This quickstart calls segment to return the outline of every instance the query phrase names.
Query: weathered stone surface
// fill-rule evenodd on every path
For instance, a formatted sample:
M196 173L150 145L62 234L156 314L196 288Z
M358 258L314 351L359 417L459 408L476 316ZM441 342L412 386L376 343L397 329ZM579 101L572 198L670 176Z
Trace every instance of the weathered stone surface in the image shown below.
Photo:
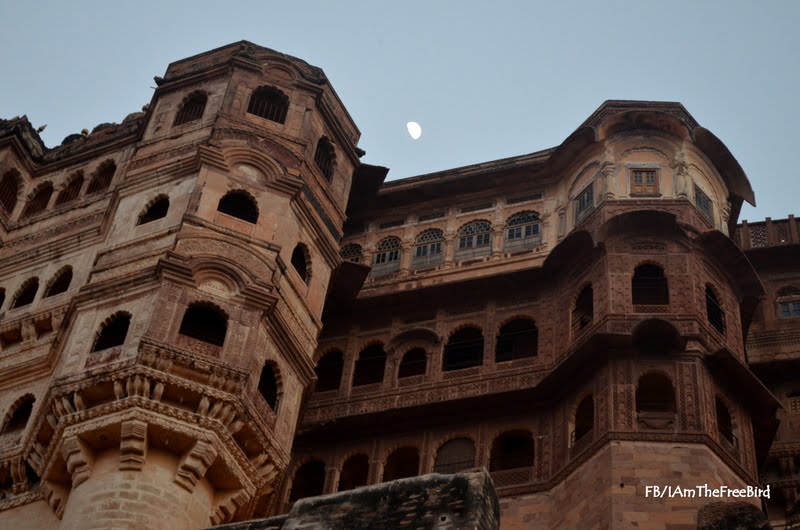
M704 505L698 512L698 530L770 530L771 527L764 513L752 504L741 502L715 502Z
M278 517L215 527L216 530L278 530L311 529L320 530L439 529L443 530L458 529L491 530L499 528L500 518L498 498L489 475L485 470L471 473L459 473L450 475L432 474L364 487L345 492L304 499L296 502L290 513L283 518Z

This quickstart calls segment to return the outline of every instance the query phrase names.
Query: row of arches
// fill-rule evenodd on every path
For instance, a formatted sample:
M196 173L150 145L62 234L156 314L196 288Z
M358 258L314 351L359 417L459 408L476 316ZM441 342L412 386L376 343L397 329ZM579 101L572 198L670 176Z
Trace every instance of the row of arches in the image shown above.
M289 97L281 90L273 86L263 85L253 91L248 102L247 113L280 124L284 124L288 113L289 105ZM194 91L186 96L181 103L176 114L173 126L178 126L197 121L202 118L208 101L208 95L203 91ZM333 144L326 136L322 136L317 143L314 155L314 163L328 182L332 181L336 165L336 154Z
M637 382L635 393L635 406L637 415L673 415L677 413L676 397L675 388L670 377L659 371L650 371L640 376ZM593 394L588 393L580 399L574 409L571 421L570 446L575 447L582 447L584 442L591 440L594 429L595 405ZM738 443L735 426L729 408L721 397L717 396L715 400L716 429L719 437L733 447L738 447Z
M532 357L538 355L538 328L531 318L516 318L501 326L495 340L495 362L503 362ZM473 326L466 326L457 330L452 334L444 347L442 359L442 370L446 372L483 365L484 359L484 336L480 328ZM387 356L383 343L376 343L368 346L361 350L356 360L352 377L352 386L355 387L378 383L384 380ZM339 350L331 350L321 357L316 366L317 382L315 391L320 392L336 390L340 387L344 364L344 354ZM398 367L397 374L398 379L427 374L428 353L424 348L416 346L409 349L403 354Z
M500 433L493 441L488 462L489 471L493 473L518 469L533 468L535 459L535 450L533 434L529 430L515 429ZM450 474L476 467L476 447L473 438L464 436L450 439L441 444L437 450L431 471L435 473ZM292 480L292 485L289 494L289 502L294 502L300 499L323 494L325 484L326 464L322 459L312 458L297 468ZM381 477L376 480L382 482L417 476L423 472L420 451L417 447L407 445L395 449L388 453L383 461ZM364 453L357 453L350 456L342 463L337 484L333 490L341 492L368 485L369 480L370 464L369 456Z
M532 248L541 242L541 232L538 212L524 211L510 216L505 225L506 229L504 251L511 252ZM458 240L455 252L456 260L462 260L489 254L492 246L492 226L491 221L480 219L465 223L458 231ZM435 265L441 263L445 239L443 230L431 227L416 236L411 263L413 268ZM379 273L399 268L402 246L400 238L396 236L388 236L378 242L372 261L373 269ZM362 247L357 244L347 244L341 250L342 259L360 263L363 259Z
M34 302L38 293L40 286L40 281L38 277L31 277L24 281L10 299L9 309L14 309L28 306ZM73 271L71 266L67 265L57 271L46 284L43 298L48 298L66 292L69 288L73 278ZM0 309L2 309L6 296L5 290L0 287Z
M0 207L8 217L13 215L19 196L24 184L20 173L15 169L10 169L4 173L0 181ZM52 182L47 181L41 183L27 195L27 200L19 216L20 221L26 219L45 211L50 204L55 190ZM108 189L116 171L116 165L113 160L106 160L98 166L95 172L91 176L85 190L85 197L97 194ZM85 180L83 171L79 170L69 176L66 184L61 190L55 200L54 206L57 207L74 202L78 199L84 187Z
M219 347L224 345L228 328L228 316L221 308L209 302L194 302L188 306L182 318L178 332L180 336L186 337ZM92 346L91 352L98 352L111 348L121 346L125 343L130 327L132 316L128 311L118 311L107 318L100 326ZM264 365L260 374L257 389L271 408L276 412L279 403L280 389L279 385L280 375L277 366L269 362Z

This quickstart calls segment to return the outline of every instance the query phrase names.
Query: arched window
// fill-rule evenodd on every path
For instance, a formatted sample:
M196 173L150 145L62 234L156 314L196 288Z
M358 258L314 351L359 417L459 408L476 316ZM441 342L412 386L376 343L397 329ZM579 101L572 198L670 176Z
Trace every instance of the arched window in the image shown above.
M538 352L538 330L533 320L524 318L520 318L511 321L502 326L496 340L496 362L501 362L536 356Z
M77 171L72 177L67 186L62 189L56 199L55 206L59 206L73 201L78 198L79 195L84 182L83 171Z
M443 363L443 371L447 371L463 369L482 365L483 361L484 339L481 330L475 327L465 327L452 334L444 350Z
M13 169L6 171L0 183L0 205L6 213L6 214L11 215L17 203L17 197L21 184L18 171Z
M340 254L343 260L352 262L356 263L360 263L362 259L362 247L357 244L349 244L342 247Z
M676 412L675 393L674 388L669 378L665 375L656 372L652 372L641 376L638 382L636 393L636 406L637 412Z
M800 288L793 286L786 286L777 291L777 312L779 319L797 318L800 317Z
M523 468L532 467L534 463L534 440L531 432L523 430L515 430L506 432L497 437L492 445L489 469L491 472Z
M716 397L715 405L716 411L717 429L720 436L723 440L735 447L738 446L738 441L735 436L733 422L728 408L722 400L718 397Z
M315 389L316 392L323 392L327 391L338 390L340 386L343 368L343 354L339 351L331 351L323 356L318 362L315 371L317 378Z
M419 472L420 461L419 450L414 447L403 447L394 450L387 458L383 470L383 482L387 482L399 479L417 476Z
M278 384L275 372L275 369L271 363L266 363L262 369L259 380L258 387L259 392L273 411L277 411L279 401Z
M182 102L178 111L174 122L174 126L181 125L190 122L198 120L203 116L207 101L207 96L204 92L198 91L187 96Z
M110 186L112 179L116 171L116 166L114 162L109 160L102 163L93 175L87 190L86 194L90 195L104 191Z
M53 187L51 183L47 182L39 186L33 194L24 208L21 214L21 218L28 218L44 211L48 205L53 192Z
M35 400L34 396L27 394L15 402L10 408L4 419L0 434L19 432L25 429L32 413L33 407Z
M386 354L381 344L374 344L362 350L356 362L353 377L353 387L383 382L386 358Z
M401 242L398 237L387 237L380 241L377 246L372 269L371 274L375 275L388 274L399 270L400 262Z
M420 375L426 374L427 354L423 348L414 348L405 353L399 366L398 374L398 378L405 378Z
M594 412L593 395L588 395L581 400L575 411L574 424L574 429L572 435L572 445L576 444L585 437L591 438L594 424Z
M218 308L212 304L204 302L194 302L188 307L183 317L179 330L179 334L218 346L223 346L227 331L227 316Z
M456 259L462 260L489 255L491 252L491 239L492 235L490 222L485 220L477 220L466 224L460 228L458 232L459 240L456 252Z
M294 249L291 258L291 264L305 283L308 283L310 276L308 250L304 244L300 243Z
M169 198L163 194L150 201L139 216L137 225L143 225L157 220L166 217L170 204Z
M575 305L572 312L572 330L574 336L593 322L593 289L591 284L584 287L576 299Z
M278 89L270 86L261 86L252 93L249 103L247 112L254 115L264 118L268 120L283 124L285 121L289 105L289 101L288 96Z
M124 312L118 312L111 316L103 323L95 341L92 352L100 351L124 344L130 326L131 314Z
M656 265L650 264L645 264L636 267L631 281L632 289L632 299L634 305L667 305L669 301L668 283L662 268Z
M527 212L517 213L508 219L504 249L505 252L514 252L532 249L541 243L541 238L539 216L536 212Z
M706 286L705 295L706 299L707 319L710 324L721 333L725 333L725 314L714 291L710 286Z
M412 267L416 268L431 267L442 263L442 247L444 240L443 231L439 229L430 229L422 232L416 239L416 244L412 260Z
M336 164L336 157L334 148L330 141L324 136L319 139L314 156L315 163L328 182L332 180Z
M11 307L12 309L29 305L33 302L38 291L39 281L36 276L25 281L21 286L14 297Z
M227 193L220 199L217 209L218 211L253 224L257 222L259 216L259 212L256 201L252 195L243 190L235 190Z
M437 452L434 464L434 473L449 474L475 467L475 444L471 439L465 438L455 438L442 445Z
M339 492L351 490L363 486L367 484L369 469L369 459L367 455L363 454L359 454L349 457L343 464L339 480L338 489Z
M73 275L72 268L68 266L61 269L50 281L45 291L44 298L46 298L66 292L68 290L72 280Z
M322 494L325 478L325 465L322 461L316 460L312 460L299 467L293 478L289 501L291 503L303 498L318 496Z

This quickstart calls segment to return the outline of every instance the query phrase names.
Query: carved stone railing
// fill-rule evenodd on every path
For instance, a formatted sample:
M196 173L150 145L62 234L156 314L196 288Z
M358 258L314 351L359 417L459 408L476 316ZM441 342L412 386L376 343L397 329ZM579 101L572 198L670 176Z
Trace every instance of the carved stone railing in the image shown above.
M734 241L744 250L767 247L794 244L800 244L800 233L798 221L792 214L787 219L775 220L768 218L764 221L760 222L750 223L744 221L736 229L733 236Z

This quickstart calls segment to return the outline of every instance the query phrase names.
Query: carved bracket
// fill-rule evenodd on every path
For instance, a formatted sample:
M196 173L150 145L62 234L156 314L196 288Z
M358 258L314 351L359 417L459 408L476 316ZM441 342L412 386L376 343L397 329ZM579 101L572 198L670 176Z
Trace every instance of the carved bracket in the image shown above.
M198 440L182 457L179 463L175 478L175 482L188 491L192 492L198 481L203 478L208 468L213 462L217 455L217 451L212 444L202 440Z
M119 470L129 470L140 471L144 465L147 449L147 423L143 421L133 419L121 423L120 459Z

